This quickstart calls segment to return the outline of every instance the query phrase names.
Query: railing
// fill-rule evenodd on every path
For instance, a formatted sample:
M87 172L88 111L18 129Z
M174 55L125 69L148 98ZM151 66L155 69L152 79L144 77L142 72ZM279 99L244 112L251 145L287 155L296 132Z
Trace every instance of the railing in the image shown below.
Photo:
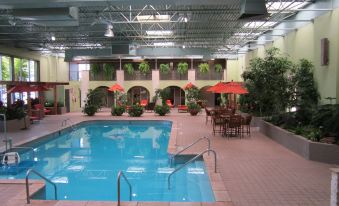
M7 126L6 115L4 114L0 114L1 117L2 115L3 119L3 126L4 134L4 138L3 142L5 142L5 151L9 150L8 149L8 145L11 141L12 140L8 139L7 134Z
M57 189L56 184L51 181L38 172L32 169L29 169L26 174L25 180L26 184L26 192L27 204L30 204L30 199L29 184L28 179L30 174L33 173L35 174L47 182L53 185L54 189L54 192L55 200L57 200Z
M118 206L120 206L120 182L121 176L124 178L127 183L129 187L129 190L130 194L129 199L131 202L132 198L132 188L130 183L122 171L119 171L118 175L117 184L117 191L118 201L117 199L118 203Z
M210 149L208 149L204 151L194 157L181 166L177 168L172 172L169 174L168 179L168 187L169 191L171 187L170 180L170 179L172 175L186 166L190 163L194 161L201 156L207 152L212 152L214 155L215 166L214 170L216 174L217 170L217 156L215 151Z
M73 122L69 119L71 118L67 118L63 120L61 124L61 127L67 126L67 122L71 123L70 124L70 128L71 126L72 130L75 130Z
M134 73L132 74L128 74L125 70L124 75L124 79L125 81L142 80L152 80L152 75L151 71L146 74L144 74L139 71L134 71Z
M33 161L34 157L34 153L35 155L34 148L32 147L11 147L10 146L9 151L13 149L26 149L31 150L31 158Z
M172 156L170 158L170 166L172 166L174 158L178 155L182 153L183 152L196 144L202 140L206 139L208 142L208 150L210 150L210 144L211 146L210 139L208 137L204 136L205 137L202 137L192 143L176 153Z
M166 74L160 72L160 77L159 75L160 80L188 80L188 73L182 74L178 73L177 70L170 70L172 71L168 71L170 72Z

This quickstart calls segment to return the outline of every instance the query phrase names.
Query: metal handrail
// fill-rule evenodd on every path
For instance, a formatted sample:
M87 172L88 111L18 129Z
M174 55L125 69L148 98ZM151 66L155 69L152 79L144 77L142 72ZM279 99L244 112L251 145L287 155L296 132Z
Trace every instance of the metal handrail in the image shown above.
M32 155L31 156L33 161L34 157L34 153L35 155L34 148L32 147L25 147L17 146L19 147L14 146L16 147L10 147L9 151L12 149L27 149L31 150L31 153Z
M70 127L72 128L73 131L74 129L74 125L70 118L67 118L63 120L61 124L61 127L67 126L67 121L71 122L70 123Z
M5 149L6 152L8 149L8 143L9 141L7 135L7 122L6 115L4 114L0 114L0 116L4 116L3 117L4 122L3 120L4 135Z
M29 169L26 174L25 180L26 184L26 192L27 204L30 204L30 198L29 189L29 185L28 178L31 173L33 173L37 175L47 182L53 185L54 189L54 192L55 200L57 200L57 189L56 184L51 181L38 172L33 169Z
M210 144L211 146L210 139L208 137L204 136L205 137L202 137L198 139L192 143L176 153L174 155L170 157L170 165L172 166L173 161L175 157L176 156L180 154L191 147L196 144L202 140L206 139L208 142L208 150L210 150Z
M120 177L122 176L125 180L127 183L129 187L130 196L129 197L130 202L132 199L132 188L130 183L122 171L119 171L118 175L117 184L117 189L118 201L117 199L118 203L118 206L120 206Z
M212 152L214 154L215 166L215 174L217 171L217 156L215 151L210 149L208 149L204 151L194 157L181 166L177 168L172 172L169 174L168 179L168 188L170 191L170 179L172 175L183 168L190 163L194 161L201 156L207 152Z

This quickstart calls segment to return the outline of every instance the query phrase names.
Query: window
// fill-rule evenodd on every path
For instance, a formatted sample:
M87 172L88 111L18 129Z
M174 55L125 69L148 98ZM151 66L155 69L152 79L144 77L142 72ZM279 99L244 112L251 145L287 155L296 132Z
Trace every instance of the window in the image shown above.
M37 81L38 77L37 75L38 71L37 67L37 63L36 61L18 58L14 58L14 80L17 81Z
M79 64L74 63L70 63L69 66L70 66L69 70L70 72L69 77L70 81L79 81Z
M13 78L10 77L12 77L11 66L12 65L11 62L11 58L8 56L2 56L0 53L0 61L1 69L0 76L0 80L9 81Z

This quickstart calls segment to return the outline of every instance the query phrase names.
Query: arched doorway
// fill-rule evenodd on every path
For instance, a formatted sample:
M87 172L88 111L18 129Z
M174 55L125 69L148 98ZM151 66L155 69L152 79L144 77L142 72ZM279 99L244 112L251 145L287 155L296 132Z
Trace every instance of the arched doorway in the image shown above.
M94 89L100 91L103 95L102 99L103 105L103 107L112 107L112 106L114 103L114 93L109 91L108 92L108 87L104 86L100 86Z
M149 92L145 87L139 86L135 86L131 88L130 88L127 93L127 100L129 104L133 104L140 103L141 100L143 99L147 99L149 103L150 96Z
M207 91L211 86L205 86L200 89L201 93L201 96L203 100L206 100L206 106L210 107L214 107L216 105L220 105L220 94Z
M180 105L184 105L185 103L185 91L181 88L177 86L168 86L170 87L166 87L165 89L169 89L170 91L170 99L173 105L175 106Z

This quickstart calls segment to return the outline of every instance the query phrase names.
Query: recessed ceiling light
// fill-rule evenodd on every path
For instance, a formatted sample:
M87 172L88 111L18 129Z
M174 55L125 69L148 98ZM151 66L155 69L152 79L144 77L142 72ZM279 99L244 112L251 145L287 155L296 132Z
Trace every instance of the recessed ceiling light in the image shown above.
M53 41L57 40L56 39L56 38L53 34L51 37L52 42Z
M187 47L184 45L181 47L184 49Z

